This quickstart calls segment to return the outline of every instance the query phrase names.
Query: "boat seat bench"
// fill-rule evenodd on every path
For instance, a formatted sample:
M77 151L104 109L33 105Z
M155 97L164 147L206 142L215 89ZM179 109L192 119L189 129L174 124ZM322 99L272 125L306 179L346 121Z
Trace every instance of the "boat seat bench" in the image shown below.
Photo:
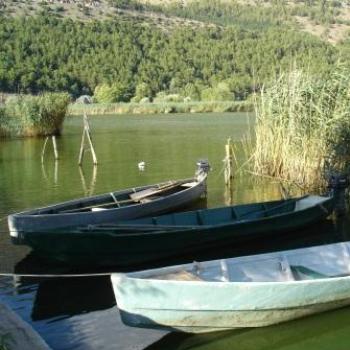
M148 278L154 279L169 280L188 281L203 281L203 279L199 276L195 274L185 270L181 270L173 273L169 273L164 275L156 276L158 275L152 276L151 276Z
M349 276L349 273L342 273L335 275L328 275L323 273L301 265L293 265L295 266L290 266L293 274L295 278L295 280L318 279L326 278L341 277Z
M154 196L147 197L140 200L140 203L147 203L151 202L155 200L165 198L162 196L158 196L154 195Z

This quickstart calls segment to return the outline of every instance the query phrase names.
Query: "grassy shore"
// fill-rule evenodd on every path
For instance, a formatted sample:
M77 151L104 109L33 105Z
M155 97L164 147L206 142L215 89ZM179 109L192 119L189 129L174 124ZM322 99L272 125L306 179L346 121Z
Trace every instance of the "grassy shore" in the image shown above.
M89 115L104 115L127 114L140 114L185 113L228 112L250 111L253 110L253 104L246 101L210 101L206 102L202 101L200 102L181 102L145 103L122 103L100 104L73 104L69 106L69 114L74 115L80 115L85 112Z
M256 120L256 126L250 139L246 144L247 157L252 160L249 164L250 170L259 175L264 175L293 182L305 188L319 188L325 186L328 175L335 172L345 172L349 171L350 137L350 71L341 67L336 67L328 77L322 80L299 71L295 71L281 76L272 87L262 92L255 104Z
M68 106L70 99L69 95L65 93L47 93L37 96L23 95L25 96L15 96L8 99L5 104L0 105L0 137L6 137L17 136L19 137L55 135L60 134L64 119L67 114Z

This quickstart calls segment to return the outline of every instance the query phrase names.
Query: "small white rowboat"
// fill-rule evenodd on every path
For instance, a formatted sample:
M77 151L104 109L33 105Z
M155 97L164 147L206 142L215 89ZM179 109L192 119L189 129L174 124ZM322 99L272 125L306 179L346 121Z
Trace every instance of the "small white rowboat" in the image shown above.
M346 242L279 252L189 264L130 273L112 275L112 284L123 322L128 325L137 327L158 328L196 333L250 327L260 327L276 324L332 309L350 305L350 243Z

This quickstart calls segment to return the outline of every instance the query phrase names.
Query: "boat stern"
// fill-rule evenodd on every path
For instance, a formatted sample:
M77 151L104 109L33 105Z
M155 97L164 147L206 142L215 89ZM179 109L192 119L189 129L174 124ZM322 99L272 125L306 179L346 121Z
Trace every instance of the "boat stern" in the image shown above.
M200 160L196 163L197 165L197 169L195 175L199 182L200 182L204 179L202 178L206 178L211 168L211 167L208 160L202 160L204 159Z
M16 225L16 215L9 215L7 219L8 219L8 224L9 232L11 237L16 239L19 238L19 232Z

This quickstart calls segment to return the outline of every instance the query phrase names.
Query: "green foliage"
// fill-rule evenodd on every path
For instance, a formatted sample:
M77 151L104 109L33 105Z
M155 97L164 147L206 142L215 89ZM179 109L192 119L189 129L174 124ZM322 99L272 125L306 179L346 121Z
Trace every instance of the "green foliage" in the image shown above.
M201 94L201 99L205 101L229 101L234 99L234 95L230 90L230 89L229 85L225 82L221 82L214 87L203 90Z
M133 0L108 0L109 4L117 8L123 9L134 10L138 10L140 11L144 9L144 6L137 1Z
M164 4L161 6L149 6L154 10L169 15L175 15L179 17L197 20L224 26L235 26L252 30L261 30L273 26L280 26L290 18L287 15L287 8L282 2L278 1L272 6L257 6L245 5L236 1L231 2L219 0L197 0L188 2L186 6L182 6L177 3Z
M156 103L163 102L182 102L184 101L184 97L178 94L167 94L167 93L163 91L158 93L154 99L155 104Z
M149 99L150 96L152 96L152 92L149 86L145 83L141 82L136 87L135 91L135 95L132 99L132 102L139 102L147 98Z
M105 102L130 101L131 97L136 102L148 97L151 101L161 90L167 95L176 94L192 100L233 98L243 100L263 85L267 85L278 73L295 65L309 68L310 72L323 76L338 59L338 49L310 35L298 32L288 25L281 25L281 12L278 6L270 8L246 6L215 1L204 0L191 3L186 7L156 7L157 10L187 18L193 18L226 25L197 28L176 27L167 32L160 28L120 16L107 21L90 21L82 22L58 18L47 10L40 15L23 18L0 17L0 92L37 94L46 91L67 91L74 97L86 94L90 95L96 90L95 100ZM114 2L116 6L129 8L134 2L122 0ZM218 86L222 82L228 85L223 89Z
M59 134L61 130L64 119L67 113L68 105L70 101L69 95L65 93L47 93L37 96L21 96L13 97L7 101L4 107L0 108L0 134L3 136L11 135L24 136L33 136Z
M203 91L203 86L197 83L187 83L181 90L181 94L186 98L184 99L189 99L194 101L198 101L201 99L200 97L202 89Z
M110 103L128 101L130 98L129 88L126 85L122 84L115 83L110 85L109 84L105 84L97 85L94 92L94 97L97 103Z
M87 105L81 104L74 104L70 106L69 113L75 115L81 115L85 112L91 115L104 115L127 114L151 114L174 113L196 113L219 112L223 113L226 112L251 111L253 107L252 103L244 101L198 101L176 102L164 102L143 103L140 100L140 103L125 103L91 104Z
M65 10L63 6L56 6L54 9L55 12L60 13L64 12Z

